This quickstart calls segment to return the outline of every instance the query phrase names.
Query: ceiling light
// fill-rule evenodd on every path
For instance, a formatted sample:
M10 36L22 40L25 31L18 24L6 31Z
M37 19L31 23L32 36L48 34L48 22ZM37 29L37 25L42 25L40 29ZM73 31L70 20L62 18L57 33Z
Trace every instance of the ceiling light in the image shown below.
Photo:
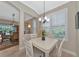
M49 20L51 19L47 19L47 22L51 21Z
M39 17L39 21L42 21L41 17L40 19Z
M44 13L42 18L39 18L39 21L43 23L49 22L50 19L47 18L45 14L45 0L44 3Z
M12 14L13 19L13 23L12 26L14 27L15 26L14 23L15 17L15 13Z
M28 28L31 28L31 26L32 25L28 24Z
M47 20L47 17L45 15L44 19Z

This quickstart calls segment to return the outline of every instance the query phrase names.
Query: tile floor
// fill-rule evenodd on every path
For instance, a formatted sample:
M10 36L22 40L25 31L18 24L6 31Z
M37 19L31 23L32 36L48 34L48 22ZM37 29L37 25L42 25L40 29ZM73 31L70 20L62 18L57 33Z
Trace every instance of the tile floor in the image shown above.
M26 55L25 54L25 50L21 50L23 51L19 50L19 46L18 45L13 47L0 51L0 57L25 57ZM62 57L73 57L73 56L64 52L62 53ZM51 57L51 56L50 55L50 57Z

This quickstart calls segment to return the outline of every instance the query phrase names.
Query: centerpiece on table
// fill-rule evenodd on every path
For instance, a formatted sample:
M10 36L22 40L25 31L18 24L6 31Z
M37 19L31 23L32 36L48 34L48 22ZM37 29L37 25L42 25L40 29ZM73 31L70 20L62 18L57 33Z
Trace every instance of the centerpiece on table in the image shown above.
M44 2L44 12L42 16L43 17L39 17L39 20L42 25L44 25L51 20L44 14L46 14L45 7L45 0ZM42 36L42 40L45 40L45 36L46 34L44 26L43 27Z
M39 18L40 23L42 26L41 25L42 29L42 40L45 40L46 33L45 30L45 24L50 21L49 20L46 16L45 19L41 20L43 19Z
M42 32L42 40L45 40L46 33L44 29Z

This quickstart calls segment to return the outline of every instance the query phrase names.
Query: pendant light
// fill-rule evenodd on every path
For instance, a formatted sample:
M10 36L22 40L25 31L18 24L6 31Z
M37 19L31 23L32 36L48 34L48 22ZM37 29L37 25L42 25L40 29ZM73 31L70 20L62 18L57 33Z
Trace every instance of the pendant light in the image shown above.
M44 1L44 11L43 18L39 18L39 21L43 23L48 22L49 22L50 19L48 18L47 17L45 13L45 0Z
M14 24L15 14L14 13L12 14L13 20L12 26L14 27L15 25Z
M41 30L42 34L42 39L44 42L45 39L45 34L46 36L45 32L46 34L45 30L44 26L45 28L44 24L47 22L49 22L49 20L46 16L45 11L45 0L44 1L44 13L42 18L39 18L39 20L42 25L42 32Z

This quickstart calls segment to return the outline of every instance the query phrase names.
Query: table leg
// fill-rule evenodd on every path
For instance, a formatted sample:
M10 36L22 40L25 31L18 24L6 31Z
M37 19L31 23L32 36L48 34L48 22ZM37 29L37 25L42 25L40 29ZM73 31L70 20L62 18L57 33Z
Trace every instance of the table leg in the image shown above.
M49 53L45 53L45 57L49 57Z

